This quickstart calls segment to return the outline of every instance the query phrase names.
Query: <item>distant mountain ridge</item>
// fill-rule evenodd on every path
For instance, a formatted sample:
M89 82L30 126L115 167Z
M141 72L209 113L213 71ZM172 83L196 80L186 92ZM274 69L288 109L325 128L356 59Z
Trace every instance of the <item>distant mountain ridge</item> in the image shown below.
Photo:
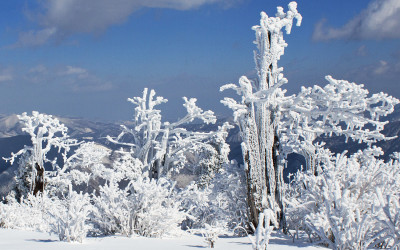
M90 138L91 137L96 140L99 138L103 138L108 135L114 135L120 132L120 125L116 123L96 122L81 118L70 118L66 117L52 116L56 118L68 128L68 133L70 137L78 139L86 137ZM23 135L27 134L22 131L22 126L19 122L17 115L0 115L0 138L12 137L19 135Z
M109 147L116 147L112 145L105 139L108 135L113 137L118 135L121 131L120 123L104 122L96 122L81 118L72 118L53 116L60 120L68 129L68 134L73 138L80 140L93 141ZM28 136L22 130L22 125L20 124L16 115L0 115L0 157L4 157L9 155L9 150L6 150L7 146L14 149L24 147L20 144L25 140L15 136ZM375 145L382 147L384 151L386 160L392 152L400 152L400 107L397 107L393 113L384 119L389 121L383 132L388 137L398 137L394 139L379 142ZM327 146L335 153L340 153L347 149L351 153L355 152L359 149L366 146L350 140L346 143L343 137L334 137L325 139ZM242 161L240 145L241 141L239 129L236 125L234 128L229 131L227 142L231 147L230 159L236 159L240 164ZM219 117L216 124L209 124L195 123L184 126L189 130L206 131L215 130L225 122L233 123L232 118ZM128 121L122 123L126 125L133 123ZM16 137L14 143L12 137ZM0 171L1 173L1 164Z
M0 114L0 138L12 137L15 136L23 134L23 133L21 129L22 127L17 116L18 115L12 114L14 115L4 115Z

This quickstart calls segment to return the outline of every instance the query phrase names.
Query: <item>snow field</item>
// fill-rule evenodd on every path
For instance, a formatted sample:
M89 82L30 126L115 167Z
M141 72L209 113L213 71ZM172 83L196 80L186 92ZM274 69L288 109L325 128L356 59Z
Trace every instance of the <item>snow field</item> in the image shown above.
M67 250L71 249L78 250L108 250L113 249L117 250L146 249L161 249L170 250L199 249L208 248L207 244L202 236L192 235L188 235L178 238L165 238L161 239L157 238L135 237L112 236L108 237L86 238L83 243L69 243L59 241L57 235L50 235L46 233L6 229L0 229L0 249L5 250L34 250L38 249L43 250ZM279 233L275 232L272 235L268 250L290 250L301 249L305 250L322 249L326 249L308 243L301 239L293 243L292 239ZM246 249L251 249L251 244L248 237L221 237L216 241L215 249L239 250Z

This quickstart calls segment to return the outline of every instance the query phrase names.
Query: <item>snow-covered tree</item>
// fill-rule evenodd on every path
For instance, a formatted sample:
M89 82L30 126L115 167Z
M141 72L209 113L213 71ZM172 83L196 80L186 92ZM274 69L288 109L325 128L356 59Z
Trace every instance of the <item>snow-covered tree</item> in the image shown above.
M32 144L32 146L26 146L17 153L12 153L11 158L4 158L12 163L20 156L19 167L16 178L17 188L16 186L18 196L25 196L31 192L35 195L39 192L43 192L47 183L47 178L53 174L50 172L46 171L46 164L54 170L59 168L57 160L66 161L68 153L71 147L79 144L75 139L71 139L67 133L67 127L60 123L58 119L50 115L42 114L36 111L33 111L31 116L27 115L27 112L17 116L23 125L22 130L30 135ZM48 159L48 153L52 150L56 150L61 157L56 157L53 159Z
M107 137L111 142L132 148L133 157L141 161L144 167L144 171L150 178L171 177L172 173L177 171L184 166L187 161L185 153L191 150L200 150L210 142L225 143L224 139L227 135L227 130L231 126L226 123L216 131L208 132L196 132L185 129L183 125L188 124L197 118L207 124L216 122L216 118L212 111L204 111L196 105L196 98L187 99L185 96L183 106L187 109L187 114L181 119L172 123L166 122L162 122L161 110L156 109L157 105L167 102L166 98L156 96L155 90L148 91L145 87L142 97L129 98L128 101L132 103L136 106L135 110L134 123L132 128L122 125L122 133L116 138Z
M250 222L257 227L258 223L258 214L268 208L273 210L281 223L284 223L283 205L282 200L284 191L282 174L286 155L292 152L301 153L306 159L308 169L315 170L317 149L322 146L313 143L316 137L322 134L329 134L344 135L349 138L370 143L377 140L388 139L381 132L386 122L380 122L379 118L393 112L393 108L399 101L392 97L382 93L367 97L368 93L362 86L342 80L336 80L329 76L325 77L330 83L324 87L302 88L299 95L285 96L285 91L281 87L289 81L282 74L283 68L278 67L278 61L283 54L287 45L283 38L283 27L288 35L291 31L293 20L297 18L297 26L301 24L302 16L297 12L297 2L291 2L286 14L282 7L278 7L276 17L270 17L262 11L259 26L252 27L256 34L255 44L258 50L254 54L257 73L257 78L251 80L244 76L239 79L239 85L229 84L222 86L221 91L233 88L242 99L238 102L231 98L225 98L222 103L234 110L234 117L241 131L243 159L247 170L248 192L248 198L250 213ZM264 207L262 203L265 195L273 202L268 203L268 207Z
M283 68L278 68L277 62L284 53L284 49L287 45L284 40L281 29L285 27L288 34L291 30L293 19L297 18L297 26L301 23L302 17L297 11L297 6L296 2L291 2L287 13L283 13L283 8L278 7L277 17L268 17L266 13L262 12L259 26L254 26L256 37L256 44L259 51L254 53L257 73L257 79L251 81L246 76L242 76L239 81L239 86L232 84L224 85L221 90L232 88L243 98L240 103L231 98L225 98L222 102L234 111L234 119L238 124L241 132L243 157L247 174L248 188L248 199L250 215L250 221L256 228L258 224L258 214L266 209L262 205L263 196L270 196L274 202L271 208L275 213L280 214L282 206L282 187L283 179L282 175L283 165L278 163L279 147L280 101L283 96L283 91L279 88L288 81L282 75Z

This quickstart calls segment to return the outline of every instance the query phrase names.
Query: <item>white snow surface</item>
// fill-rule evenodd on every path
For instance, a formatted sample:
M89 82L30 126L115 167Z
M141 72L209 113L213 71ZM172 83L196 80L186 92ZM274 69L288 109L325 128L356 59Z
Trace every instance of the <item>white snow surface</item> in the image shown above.
M178 238L165 238L161 239L157 238L133 237L114 236L91 238L86 238L83 243L71 243L59 241L57 235L50 235L46 233L6 229L0 228L0 249L5 250L22 250L27 249L31 250L35 249L46 250L70 249L79 250L108 250L113 249L117 250L146 249L160 249L173 250L190 249L209 248L203 237L195 235L189 235ZM301 249L303 250L326 249L321 247L315 246L301 239L297 240L293 243L292 239L277 232L273 232L270 241L268 250L288 250ZM232 250L251 249L252 247L248 237L221 237L216 242L215 249L227 249Z

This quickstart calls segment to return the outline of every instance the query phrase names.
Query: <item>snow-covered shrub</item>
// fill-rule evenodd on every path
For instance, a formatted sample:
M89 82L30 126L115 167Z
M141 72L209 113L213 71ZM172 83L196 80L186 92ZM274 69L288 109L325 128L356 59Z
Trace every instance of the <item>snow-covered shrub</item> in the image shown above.
M202 234L202 235L210 248L214 248L219 236L228 233L227 227L226 223L222 222L216 222L212 225L205 223L203 228L197 230L193 230L193 232Z
M247 226L247 212L246 189L244 177L244 171L235 164L224 165L225 169L221 169L219 173L215 174L214 178L210 180L208 185L199 185L194 182L187 186L180 194L182 201L182 205L190 216L185 221L182 228L197 229L201 229L206 227L206 225L218 225L225 224L228 231L233 231L237 234L245 233Z
M7 197L7 203L0 203L0 226L6 228L7 228L36 231L49 232L50 224L54 221L47 213L52 210L52 206L54 201L48 197L47 192L45 192L35 196L29 193L27 198L21 197L19 202L12 197Z
M270 236L274 228L274 225L277 226L277 222L275 219L276 215L275 217L274 211L270 210L271 209L267 209L260 213L259 216L259 223L257 227L258 228L253 228L254 234L254 236L249 235L250 241L251 239L253 249L256 250L266 250L268 247Z
M188 214L187 218L183 221L182 226L183 229L196 229L203 228L206 223L211 223L215 218L216 213L213 213L212 205L210 207L210 195L212 191L208 186L204 187L200 187L194 181L187 186L179 193L179 197L182 203L182 206Z
M104 179L111 181L118 182L126 182L133 181L139 178L143 178L144 170L144 165L139 159L134 157L134 152L133 148L127 149L120 148L120 149L114 152L113 157L114 158L113 163L113 174Z
M187 160L187 164L191 167L196 176L198 176L196 182L201 186L209 185L212 179L219 173L229 164L229 160L228 156L230 151L229 145L225 141L226 133L217 133L208 143L204 143L193 149L189 149L186 153ZM189 158L188 155L193 156Z
M75 241L82 242L86 236L90 228L87 222L90 214L93 209L91 204L89 195L87 194L78 193L72 190L72 186L70 186L69 191L65 198L53 203L53 207L52 210L46 212L55 220L51 224L51 232L57 234L59 237L60 241L65 241L70 242Z
M292 195L287 197L287 212L289 220L289 226L294 224L290 221L291 215L295 213L304 217L296 218L301 220L301 225L310 230L317 240L333 249L365 249L370 246L386 244L392 246L398 242L398 234L395 229L399 222L395 220L398 213L397 203L400 193L400 164L396 161L387 163L375 157L382 152L375 147L350 156L339 154L319 167L318 175L308 172L298 172L290 186L293 191L287 193ZM383 197L389 197L386 201Z
M134 214L132 202L128 196L129 194L127 189L120 188L116 182L112 181L100 187L99 194L93 197L94 208L95 207L92 219L95 228L98 232L97 233L105 235L121 234L127 236L133 235L132 215Z
M218 173L211 182L212 192L210 196L211 202L214 206L218 206L222 212L220 218L221 221L226 221L228 229L233 230L237 234L243 234L247 230L248 222L248 217L247 219L248 212L247 193L245 175L243 168L238 166L234 161L230 164L225 164L225 168Z
M376 192L377 207L374 207L374 212L379 212L378 222L377 223L379 227L380 231L376 236L376 240L374 241L374 245L378 247L391 247L392 249L399 250L400 248L400 194L395 195L391 194L384 197L381 190L377 187Z
M108 235L113 234L121 234L127 236L134 234L149 237L159 237L176 234L180 229L180 224L186 217L186 212L182 210L181 201L176 193L175 183L165 178L151 179L147 176L147 172L139 174L144 166L128 152L126 154L121 151L122 155L114 165L114 173L100 189L93 198L93 203L95 208L92 219L95 229L95 233Z
M93 194L93 203L95 208L92 219L95 229L94 233L104 235L121 234L127 236L134 234L134 230L132 220L134 212L134 206L132 198L131 183L136 182L140 179L145 177L146 173L143 173L143 163L138 159L133 157L132 149L128 150L121 148L114 152L113 157L112 169L107 169L107 173L101 176L107 181Z
M174 186L175 184L165 178L153 179L146 177L130 182L131 185L129 199L131 200L132 208L132 222L134 232L139 235L149 237L160 237L170 235L179 234L181 222L186 218L186 214L183 210L179 201L176 197Z

